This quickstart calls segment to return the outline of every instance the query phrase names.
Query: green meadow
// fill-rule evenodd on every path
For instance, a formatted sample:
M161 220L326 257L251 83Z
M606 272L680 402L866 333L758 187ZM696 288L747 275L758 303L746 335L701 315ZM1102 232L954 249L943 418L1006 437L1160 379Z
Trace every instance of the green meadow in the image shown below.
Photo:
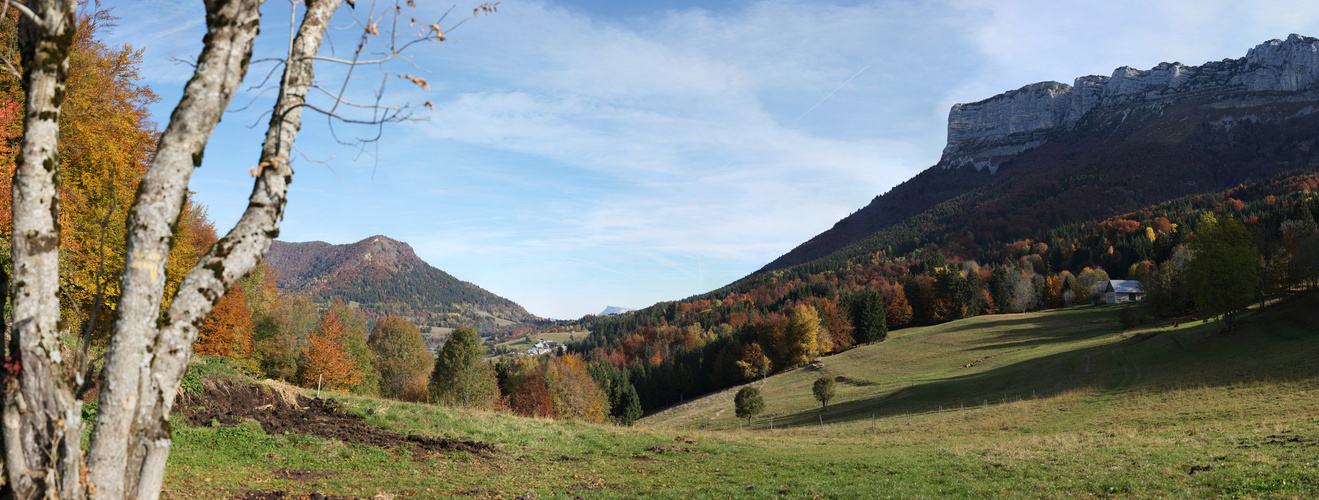
M990 316L892 332L887 340L820 359L813 364L755 382L765 397L765 411L750 422L734 417L731 389L649 415L632 427L582 424L339 395L346 408L383 427L403 432L486 442L498 446L495 454L416 455L406 447L382 449L299 435L268 435L256 425L192 427L176 422L166 485L168 498L227 498L250 490L409 498L683 498L1138 497L1308 498L1319 494L1319 294L1314 293L1243 314L1239 332L1220 334L1219 324L1181 318L1124 330L1117 319L1121 306L1093 306L1026 314ZM812 397L811 384L822 375L835 378L838 390L827 411Z

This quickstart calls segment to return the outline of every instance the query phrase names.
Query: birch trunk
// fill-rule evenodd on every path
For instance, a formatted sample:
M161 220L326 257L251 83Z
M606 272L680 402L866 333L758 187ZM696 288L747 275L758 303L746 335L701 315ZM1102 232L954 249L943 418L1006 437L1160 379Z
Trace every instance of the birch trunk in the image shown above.
M132 433L141 431L132 425L140 405L140 382L150 376L152 350L147 349L157 328L165 279L165 262L191 174L200 163L206 143L246 73L258 27L259 0L236 0L228 2L207 1L207 33L194 76L186 85L182 97L160 139L155 156L140 185L138 195L126 219L126 268L120 278L121 295L103 370L98 414L87 457L91 480L97 485L94 498L121 499L131 488L139 471L126 469Z
M74 398L62 369L62 356L57 324L59 318L58 275L59 228L58 217L59 123L68 55L76 29L74 0L43 0L26 4L30 9L19 23L19 43L22 54L26 96L23 139L16 162L12 193L14 274L12 283L13 329L4 382L2 421L6 474L14 498L77 498L83 495L79 475L81 463L81 403Z
M195 72L162 137L127 221L126 269L121 277L121 296L103 373L100 406L86 465L81 454L81 406L64 375L58 333L58 125L67 61L75 27L74 0L39 0L22 4L8 2L25 13L20 29L27 94L24 137L15 172L13 193L14 327L3 382L4 471L15 498L158 498L171 445L168 417L200 325L228 288L254 267L278 233L292 176L289 158L313 75L312 64L333 14L343 0L311 0L290 51L278 97L260 157L259 170L247 210L233 229L215 244L183 280L167 314L160 315L166 262L173 233L193 170L200 165L204 146L245 75L259 26L259 0L206 0L207 32Z
M123 488L135 498L154 499L158 497L171 444L168 417L198 334L198 327L229 287L257 264L278 233L293 172L289 164L291 149L301 123L301 112L313 78L312 64L333 14L342 0L310 1L293 43L260 157L258 175L246 210L236 225L209 250L184 278L167 314L158 322L153 315L150 325L124 326L124 333L146 331L151 333L138 364L126 363L113 373L128 372L135 368L144 370L143 374L132 379L137 383L136 410L131 423L132 433L127 435L127 458L122 462ZM159 189L177 189L180 204L186 188L190 167L177 172L164 171ZM123 284L143 287L144 273L124 276ZM159 311L161 294L158 290L152 297L152 311ZM166 230L155 241L166 239L170 233ZM116 464L102 462L95 465L111 468ZM177 217L178 209L174 207L172 220ZM166 245L159 255L168 255ZM92 446L114 446L95 442ZM116 324L116 336L121 334Z

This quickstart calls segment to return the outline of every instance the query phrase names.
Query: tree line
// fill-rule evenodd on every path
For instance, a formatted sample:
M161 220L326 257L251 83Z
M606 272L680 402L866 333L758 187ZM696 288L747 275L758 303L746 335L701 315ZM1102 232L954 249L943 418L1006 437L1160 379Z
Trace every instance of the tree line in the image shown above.
M1319 177L1311 173L1291 173L1217 193L1188 196L1107 219L1060 226L1036 238L975 247L915 239L904 254L894 255L886 248L864 253L849 247L824 260L834 263L824 270L820 261L756 275L714 292L618 315L588 317L558 327L591 331L589 335L571 344L571 350L635 387L645 410L655 410L709 392L735 386L800 366L817 356L884 339L888 329L939 323L984 314L1016 313L1103 302L1103 283L1111 279L1139 280L1149 299L1122 316L1132 324L1150 316L1175 316L1194 312L1223 319L1228 329L1237 310L1262 297L1288 294L1319 285L1319 235L1314 222L1319 215Z

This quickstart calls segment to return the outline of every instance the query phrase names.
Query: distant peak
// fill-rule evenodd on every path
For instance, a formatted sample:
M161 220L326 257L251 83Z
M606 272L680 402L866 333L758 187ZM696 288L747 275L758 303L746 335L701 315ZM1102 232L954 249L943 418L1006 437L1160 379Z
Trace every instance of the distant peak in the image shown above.
M600 315L613 315L620 314L633 311L633 309L623 307L615 306L607 306L604 310Z

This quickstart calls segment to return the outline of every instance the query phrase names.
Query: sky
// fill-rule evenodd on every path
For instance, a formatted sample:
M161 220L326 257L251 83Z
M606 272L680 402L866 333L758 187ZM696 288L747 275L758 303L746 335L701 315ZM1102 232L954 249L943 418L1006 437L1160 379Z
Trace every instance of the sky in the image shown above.
M937 162L946 139L946 117L952 104L977 101L1039 81L1072 82L1077 75L1106 74L1123 65L1146 69L1166 60L1192 65L1241 56L1258 43L1296 33L1319 37L1319 1L1009 1L999 0L877 1L503 0L492 15L468 16L477 4L417 1L417 9L403 8L402 32L411 18L421 26L439 22L447 40L414 44L404 53L409 59L352 69L326 61L317 66L318 82L354 101L407 107L409 120L376 127L353 127L313 113L305 116L293 164L296 171L279 240L349 244L377 234L408 242L423 261L518 303L534 315L565 320L599 312L609 305L637 308L707 292L741 278L824 230L896 185ZM266 0L252 69L210 142L189 187L223 234L245 209L269 108L279 67L268 61L287 49L291 9L288 0ZM162 97L151 111L162 129L187 82L205 30L201 1L104 1L121 19L104 41L143 49L142 81ZM364 31L355 24L388 5L361 0L337 13L323 55L349 56ZM378 51L389 30L383 29L367 49ZM428 91L398 75L424 78Z

